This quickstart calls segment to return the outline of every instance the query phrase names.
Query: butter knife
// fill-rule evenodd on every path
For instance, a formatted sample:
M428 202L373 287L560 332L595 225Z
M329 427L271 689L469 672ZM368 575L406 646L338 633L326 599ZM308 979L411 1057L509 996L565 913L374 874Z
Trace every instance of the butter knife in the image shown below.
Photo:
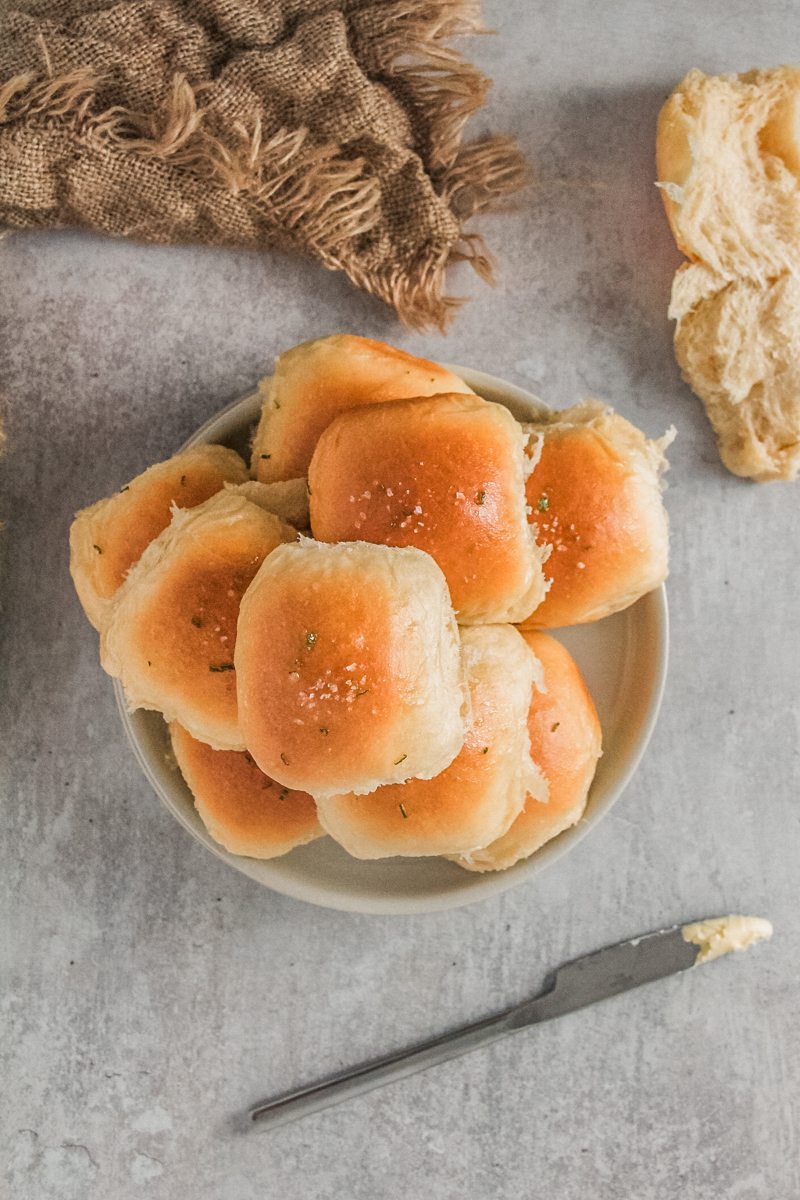
M618 943L567 963L555 972L548 987L538 996L504 1011L413 1047L345 1071L323 1081L251 1107L245 1119L245 1128L275 1128L467 1053L524 1028L560 1016L650 982L656 981L734 950L741 950L772 935L772 926L763 918L728 916L673 927Z

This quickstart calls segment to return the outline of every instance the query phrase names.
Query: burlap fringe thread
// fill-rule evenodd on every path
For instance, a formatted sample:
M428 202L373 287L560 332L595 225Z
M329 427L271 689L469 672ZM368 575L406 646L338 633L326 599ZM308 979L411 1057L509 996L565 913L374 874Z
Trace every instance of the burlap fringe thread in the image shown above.
M379 273L362 270L352 242L373 228L379 217L379 182L364 173L364 160L341 157L337 145L309 147L306 129L282 129L264 141L260 119L232 125L235 143L229 144L205 129L202 99L183 76L176 75L159 121L117 106L96 113L94 105L101 78L87 69L43 80L32 74L16 75L0 87L0 125L31 117L69 120L78 139L98 139L114 152L160 158L234 194L243 194L276 229L276 240L314 251L326 268L343 270L354 283L394 307L403 322L411 328L444 330L463 299L444 295L445 270L454 262L465 261L487 282L493 283L492 261L479 234L462 234L458 244L446 250L432 247L407 264ZM528 168L513 138L496 137L461 146L464 124L484 100L490 81L458 52L440 43L452 37L484 32L475 0L399 0L392 13L393 33L380 41L373 66L403 84L429 131L425 153L434 186L461 223L478 212L494 209L528 182Z

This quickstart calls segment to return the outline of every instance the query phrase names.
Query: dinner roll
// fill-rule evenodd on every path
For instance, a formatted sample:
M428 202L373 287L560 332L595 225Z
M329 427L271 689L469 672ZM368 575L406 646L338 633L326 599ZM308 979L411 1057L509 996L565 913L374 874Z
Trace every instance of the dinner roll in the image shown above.
M384 786L367 796L339 795L318 800L320 824L352 855L363 860L399 855L421 856L470 851L500 836L521 810L529 790L546 799L547 788L532 762L527 724L533 686L539 665L521 635L510 625L485 625L462 630L462 645L473 714L461 752L437 777Z
M168 721L178 721L195 737L218 749L245 749L238 723L234 663L237 617L241 598L265 558L281 543L295 539L296 531L242 496L223 491L192 510L175 510L171 524L150 544L115 595L101 637L101 662L105 670L122 681L130 708L148 708L162 712Z
M232 853L262 859L277 857L322 835L313 799L306 793L285 788L262 773L248 752L217 750L194 738L179 724L170 724L171 744L178 766L193 797L197 812L212 838Z
M277 358L274 376L262 381L263 409L253 447L252 472L260 481L271 482L305 476L318 438L335 416L344 411L361 405L414 396L427 396L439 393L470 393L471 389L458 377L437 364L416 358L393 347L371 339L339 334L298 345Z
M598 401L588 401L527 426L540 439L535 451L539 458L527 482L528 505L541 543L554 547L545 565L545 574L553 581L542 604L521 623L524 627L555 627L590 622L625 608L663 582L668 570L668 521L661 494L661 475L668 465L663 452L674 434L670 433L658 441L650 441L635 426Z
M800 263L800 125L797 114L800 97L800 70L795 67L780 67L737 75L707 76L699 70L691 70L669 97L660 114L657 131L657 172L667 214L678 246L689 258L701 261L727 279L746 277L762 283L788 270L796 271Z
M103 623L110 600L146 547L170 523L171 507L190 508L204 501L222 488L226 481L241 483L248 478L245 463L234 451L218 445L202 445L182 452L167 461L154 465L131 481L116 494L80 511L75 518L70 531L70 570L80 601L89 620L98 630Z
M502 870L531 855L545 843L578 821L585 808L588 793L601 752L601 730L596 710L576 664L566 649L550 635L530 631L523 636L543 667L543 689L534 689L528 717L531 755L547 781L548 793L545 803L530 793L522 811L502 836L484 848L457 860L461 866L474 871Z
M306 539L277 549L261 567L241 606L235 655L240 721L246 746L263 771L286 786L306 790L317 798L345 791L368 792L385 783L435 775L450 763L463 745L468 702L460 660L458 633L444 577L432 558L417 549L393 549L361 543L326 545Z
M431 554L444 572L460 624L512 621L528 616L544 597L543 551L537 547L526 517L525 478L531 463L525 454L526 436L506 408L473 395L443 395L432 398L402 400L353 410L337 417L320 437L309 470L311 528L315 537L327 542L361 540L395 546L415 546Z

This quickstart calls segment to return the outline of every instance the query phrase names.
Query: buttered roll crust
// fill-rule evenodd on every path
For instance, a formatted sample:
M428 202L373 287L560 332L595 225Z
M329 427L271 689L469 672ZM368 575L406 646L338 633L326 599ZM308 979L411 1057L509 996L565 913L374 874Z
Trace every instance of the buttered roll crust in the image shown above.
M434 778L381 787L368 796L340 795L318 801L321 825L355 858L371 859L397 855L425 856L468 851L501 835L519 813L530 790L544 799L547 790L531 759L527 720L538 664L520 634L510 625L483 626L462 629L463 650L471 699L471 719L463 748L451 765Z
M553 547L543 569L551 584L542 604L520 623L525 628L568 626L596 620L627 607L663 582L668 572L668 520L662 497L661 476L667 465L663 450L671 436L651 442L632 424L597 401L588 401L528 427L538 438L538 460L527 482L528 505L540 544Z
M339 334L298 345L277 358L274 375L261 383L263 408L253 447L252 472L260 481L271 482L306 476L315 446L324 429L342 412L363 405L416 396L428 396L440 393L470 393L471 389L453 373L438 365L374 340L345 334Z
M264 560L279 544L295 539L295 530L236 493L222 492L193 509L175 511L170 525L147 548L115 596L101 638L101 662L105 670L122 681L130 708L154 709L163 713L168 721L179 721L195 737L218 749L245 749L238 723L234 665L237 619L241 598Z
M213 839L232 853L259 859L271 859L323 835L313 799L306 793L287 789L261 772L247 751L216 750L194 738L178 723L170 725L171 744L178 766L191 793L199 816Z
M543 550L537 548L526 517L525 480L530 464L525 454L526 436L506 408L476 396L446 395L369 406L340 415L321 436L309 469L311 527L315 537L328 542L362 540L394 546L415 546L431 554L445 574L460 625L519 620L529 615L544 597Z
M154 465L132 480L113 496L101 500L77 513L70 531L70 569L76 590L87 617L97 629L101 628L109 607L109 601L150 542L170 523L172 507L191 508L220 491L226 482L241 483L247 479L247 468L238 454L222 445L202 445L185 451L164 462Z
M263 771L288 786L306 790L317 798L345 791L368 793L384 783L437 774L451 762L463 744L468 701L460 659L459 637L444 577L431 557L416 549L393 549L361 543L327 545L304 539L295 545L281 547L264 563L242 603L235 654L241 727L247 747Z

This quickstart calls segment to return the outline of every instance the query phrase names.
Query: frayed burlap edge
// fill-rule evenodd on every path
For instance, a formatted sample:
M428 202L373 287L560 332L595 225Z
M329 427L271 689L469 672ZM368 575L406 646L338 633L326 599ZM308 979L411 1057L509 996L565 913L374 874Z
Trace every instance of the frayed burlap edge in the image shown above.
M342 266L356 284L393 306L405 324L412 328L434 327L443 333L457 310L467 298L444 295L445 276L449 267L458 262L466 262L487 284L494 285L494 264L483 239L479 234L463 232L454 247L425 250L413 263L384 272L361 272L357 260ZM443 181L444 188L460 192L471 214L497 207L510 193L518 190L529 181L529 170L513 139L497 137L461 149L480 159L481 175L472 175L469 184L465 182L459 158Z
M411 104L427 133L424 155L432 173L451 166L457 155L466 122L485 100L491 81L459 52L444 44L452 38L489 33L480 18L480 0L441 0L437 3L426 3L422 0L396 0L381 7L381 34L359 48L371 71L384 78L391 85L398 84L405 100Z
M260 120L233 123L230 142L205 129L202 98L181 74L175 76L161 114L145 116L117 106L95 113L93 107L101 77L83 68L64 75L43 80L31 73L18 75L0 85L0 125L25 119L68 120L77 139L98 142L115 153L159 158L251 203L274 232L273 245L289 245L304 253L310 250L328 269L344 271L353 283L394 307L402 321L411 328L444 330L463 299L445 295L445 275L450 264L465 261L488 283L493 283L492 260L480 235L463 233L454 246L431 245L410 261L385 270L364 268L354 242L380 220L379 180L364 174L364 159L344 159L337 145L312 146L307 129L281 129L265 140ZM428 129L428 152L434 186L461 224L476 213L496 208L529 181L528 167L514 140L498 136L462 146L464 124L483 101L490 82L458 52L440 43L450 37L483 32L477 0L398 0L393 10L395 30L373 46L376 69L406 85Z

